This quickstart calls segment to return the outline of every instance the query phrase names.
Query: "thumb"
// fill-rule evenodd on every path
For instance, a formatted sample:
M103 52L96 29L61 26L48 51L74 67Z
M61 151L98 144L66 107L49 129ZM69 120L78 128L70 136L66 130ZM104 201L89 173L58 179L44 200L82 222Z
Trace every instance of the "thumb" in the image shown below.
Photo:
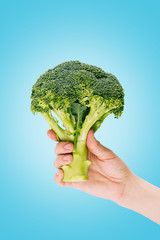
M88 133L87 140L87 146L88 150L99 158L99 159L104 160L110 159L116 157L116 155L109 149L105 147L94 137L94 133L93 129L90 129Z

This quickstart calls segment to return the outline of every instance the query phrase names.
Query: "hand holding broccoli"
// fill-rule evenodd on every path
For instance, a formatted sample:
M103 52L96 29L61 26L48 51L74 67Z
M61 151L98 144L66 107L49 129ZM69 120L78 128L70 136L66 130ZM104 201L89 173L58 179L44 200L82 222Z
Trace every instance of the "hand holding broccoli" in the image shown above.
M86 192L95 196L103 198L112 200L118 202L123 198L124 190L131 174L131 172L125 163L116 155L109 149L100 144L95 138L92 128L88 134L87 138L88 158L86 158L92 162L89 167L88 172L88 181L84 182L62 182L63 175L63 171L59 168L64 165L72 163L72 157L71 153L74 148L73 144L68 142L61 142L57 143L55 150L57 157L55 161L54 166L59 169L57 173L54 178L57 184L61 186L72 187ZM56 141L56 135L52 130L48 130L48 135L51 139Z
M72 157L71 153L73 150L73 144L68 142L63 142L57 143L55 150L57 157L54 163L55 167L59 169L57 173L54 178L57 184L61 186L72 187L83 191L98 197L112 200L124 207L128 208L137 212L160 224L160 189L154 186L149 183L138 177L130 171L127 165L116 155L110 150L99 143L94 137L93 130L90 130L87 137L88 159L93 162L89 165L88 174L88 181L82 182L62 182L63 175L63 171L60 169L62 165L72 163ZM56 136L52 129L48 131L48 136L55 141L57 141Z
M160 189L152 185L133 174L122 160L110 150L101 145L94 137L94 133L101 125L104 120L108 115L113 114L117 118L122 115L124 103L124 92L122 87L118 80L114 75L104 72L101 68L76 61L71 61L60 64L52 69L50 69L40 76L32 89L31 100L31 109L33 113L41 113L51 128L48 132L48 136L52 139L58 142L55 150L57 157L55 161L55 165L59 170L55 176L55 180L59 185L64 186L73 187L99 197L112 200L124 207L129 208L140 213L154 221L160 224ZM58 120L53 115L53 111L63 123L63 128L58 124Z

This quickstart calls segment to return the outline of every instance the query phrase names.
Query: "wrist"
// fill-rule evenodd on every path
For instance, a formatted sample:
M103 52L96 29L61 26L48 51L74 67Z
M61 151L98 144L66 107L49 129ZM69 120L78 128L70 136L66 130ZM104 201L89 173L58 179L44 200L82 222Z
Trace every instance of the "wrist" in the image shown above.
M118 203L119 205L137 212L145 216L159 224L160 224L160 189L157 187L149 183L135 175L136 174L131 173L126 184L123 195L121 199Z
M139 195L138 192L139 194L140 189L139 189L141 185L141 181L142 179L137 176L133 173L131 172L126 181L123 193L118 203L120 205L126 208L130 208L131 209L135 203L135 199L137 202L138 199L136 199Z

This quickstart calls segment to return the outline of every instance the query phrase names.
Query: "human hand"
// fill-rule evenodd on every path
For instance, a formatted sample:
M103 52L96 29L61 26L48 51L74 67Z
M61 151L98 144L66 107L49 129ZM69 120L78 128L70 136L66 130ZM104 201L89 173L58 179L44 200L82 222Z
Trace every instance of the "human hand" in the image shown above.
M100 144L95 138L92 128L88 134L87 140L88 156L88 160L92 161L92 165L91 163L88 170L88 181L84 182L63 182L62 180L63 176L63 172L61 166L71 163L72 159L73 143L62 142L58 142L55 149L55 153L57 154L57 158L55 159L54 166L59 169L54 178L56 183L61 186L72 187L83 191L93 195L99 197L112 200L118 203L118 202L122 201L128 181L132 174L127 165L115 154L109 149ZM50 129L47 133L52 140L57 141L56 134Z
M66 187L72 187L83 191L98 197L112 200L122 206L128 208L137 212L160 224L160 189L153 185L138 177L133 173L129 169L127 165L115 154L109 149L100 144L95 138L94 135L92 128L88 133L87 140L88 156L88 160L92 161L92 164L89 165L88 172L88 181L84 182L62 182L63 172L60 166L68 164L72 162L72 152L74 148L73 143L69 142L60 142L56 144L55 153L57 154L57 158L55 159L54 166L59 169L54 178L55 181L58 185ZM56 135L51 129L47 133L52 140L57 141Z

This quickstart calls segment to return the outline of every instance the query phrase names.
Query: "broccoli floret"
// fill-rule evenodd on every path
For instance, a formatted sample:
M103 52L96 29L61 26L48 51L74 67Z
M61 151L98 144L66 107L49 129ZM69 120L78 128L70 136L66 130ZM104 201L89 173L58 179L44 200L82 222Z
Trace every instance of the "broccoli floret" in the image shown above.
M122 113L124 105L124 92L122 87L117 79L114 75L107 73L100 68L77 61L69 61L58 65L52 69L50 69L38 78L37 82L33 85L31 97L31 109L33 113L41 113L42 115L56 134L59 141L70 141L74 143L73 160L71 164L62 166L63 172L64 172L63 181L84 181L88 180L88 166L92 163L87 158L87 153L86 140L88 132L93 127L94 132L98 129L104 120L108 115L113 113L117 119ZM63 127L59 126L58 121L52 114L53 111L63 123Z

